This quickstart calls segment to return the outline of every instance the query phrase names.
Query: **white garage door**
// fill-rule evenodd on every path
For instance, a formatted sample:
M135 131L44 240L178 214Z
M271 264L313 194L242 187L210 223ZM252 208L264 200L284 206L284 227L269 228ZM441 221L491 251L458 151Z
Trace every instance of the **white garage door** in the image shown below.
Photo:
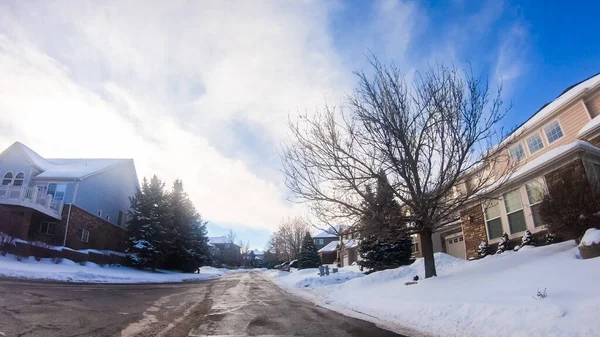
M445 237L446 245L446 250L447 254L464 259L466 259L466 252L464 243L464 239L462 233L458 233Z

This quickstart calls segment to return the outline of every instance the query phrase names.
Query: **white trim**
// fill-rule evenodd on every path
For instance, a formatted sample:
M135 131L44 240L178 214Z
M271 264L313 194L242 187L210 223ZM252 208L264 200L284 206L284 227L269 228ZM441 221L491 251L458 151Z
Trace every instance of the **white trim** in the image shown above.
M103 214L102 210L97 210L97 211L96 215L101 218L102 218L102 214Z
M15 186L24 186L25 182L25 173L22 171L18 171L13 178L12 185ZM17 179L17 177L20 173L21 174L24 176L18 180L22 180L22 181L21 185L14 185L14 184Z
M12 186L12 184L14 180L14 175L12 171L6 171L0 180L0 186ZM3 184L4 180L8 178L5 178L8 173L10 173L12 177L9 179L11 179L10 183L9 183L6 185Z
M537 130L539 131L534 132L526 138L525 139L524 141L525 143L530 156L542 150L546 147L546 144L544 144L544 137L542 137L541 132L541 130ZM533 152L531 151L529 143L529 139L537 135L538 136L542 145L542 147L538 149Z
M69 205L68 215L67 216L65 232L63 242L63 246L66 246L67 237L67 233L68 231L72 206L75 202L79 185L79 181L76 182L76 183L72 201L71 202Z
M85 229L82 229L80 240L81 241L87 243L89 242L89 236L90 234L89 230Z
M565 137L565 133L559 118L556 118L543 125L541 128L545 136L546 140L549 145ZM560 137L551 142L548 138L548 135L546 131L546 127L550 126L549 125L555 123L553 122L557 122L562 134Z

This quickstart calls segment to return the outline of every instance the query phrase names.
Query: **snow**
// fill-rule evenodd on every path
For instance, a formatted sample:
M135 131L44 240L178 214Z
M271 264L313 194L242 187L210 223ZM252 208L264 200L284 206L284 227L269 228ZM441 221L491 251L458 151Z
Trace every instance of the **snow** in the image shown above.
M313 236L313 238L337 238L341 226L340 225L336 225L336 226L329 228Z
M302 269L302 270L293 269L289 272L284 272L276 270L268 271L267 275L273 278L277 284L285 288L316 288L343 283L352 279L365 276L363 274L353 269L339 268L337 273L332 273L332 268L330 265L330 274L322 277L319 276L319 269L317 268Z
M484 337L489 336L543 336L572 337L600 336L600 326L597 322L597 314L600 310L600 288L596 285L600 276L600 258L581 260L574 240L543 247L526 247L516 252L510 251L473 261L462 260L442 253L435 254L438 277L423 280L424 272L423 259L418 259L411 265L363 276L351 277L342 283L315 280L315 270L301 271L296 273L266 272L277 285L326 307L343 312L353 311L383 320L391 324L399 324L431 335ZM548 297L543 299L536 296L538 290L547 289ZM421 279L416 285L404 285L416 275ZM340 268L341 275L356 271Z
M209 237L209 243L214 244L224 244L229 242L227 238L228 237L222 236L218 236L220 237Z
M579 245L583 245L588 246L596 244L600 244L600 230L595 228L589 228L585 233Z
M113 266L101 266L91 262L86 262L84 266L67 259L63 259L59 264L55 264L51 259L42 259L38 262L32 257L24 258L19 262L14 255L7 254L6 256L0 256L0 275L10 277L77 282L102 283L166 283L209 279L221 276L229 271L223 270L215 271L211 269L205 269L211 267L202 267L200 274L174 272L170 271L160 271L155 273L125 267Z
M591 120L581 129L577 135L578 139L579 138L586 136L588 133L593 131L597 129L600 125L600 116L597 116Z
M336 251L337 247L337 246L339 243L339 241L333 241L331 242L319 250L318 251L319 253L332 252Z
M348 249L357 248L359 243L358 240L352 239L350 240L344 240L344 246Z

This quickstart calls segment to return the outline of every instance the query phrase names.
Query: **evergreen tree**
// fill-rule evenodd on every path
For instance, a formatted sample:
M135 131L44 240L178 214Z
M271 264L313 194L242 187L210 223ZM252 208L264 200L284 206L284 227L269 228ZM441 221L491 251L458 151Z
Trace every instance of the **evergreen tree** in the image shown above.
M386 242L374 235L370 235L362 239L359 245L359 253L362 259L362 260L357 263L363 268L368 268L370 272L394 268L412 263L414 261L411 257L412 253L412 240L408 237L401 237L391 242Z
M208 246L208 239L206 235L206 223L197 211L183 188L183 183L179 180L175 180L173 187L167 198L167 202L169 213L168 219L165 223L165 236L161 243L161 250L166 255L165 267L169 269L176 269L188 272L196 271L200 267L210 263L211 257Z
M507 234L505 233L503 233L502 237L497 249L496 254L500 254L505 251L511 249L511 243Z
M400 221L400 208L394 197L394 195L385 176L382 172L379 176L375 194L370 187L367 186L364 206L367 210L361 221L360 228L362 235L359 245L359 250L362 260L358 262L361 268L368 268L370 272L375 271L393 268L412 263L412 239L404 233L395 233L392 228L397 228L396 224Z
M528 245L536 246L535 238L533 237L532 233L528 230L526 230L522 238L522 242L521 247Z
M478 258L483 258L491 253L487 241L482 241L478 247Z
M302 243L300 254L298 261L298 268L300 269L313 268L318 268L321 264L320 257L314 244L313 239L309 232L307 231Z
M149 182L144 177L141 190L137 191L136 195L130 199L131 205L131 219L128 223L128 246L129 260L135 266L141 268L150 268L154 270L158 265L163 257L163 253L161 250L161 241L164 234L163 222L166 218L167 211L165 201L164 183L157 176L153 176Z

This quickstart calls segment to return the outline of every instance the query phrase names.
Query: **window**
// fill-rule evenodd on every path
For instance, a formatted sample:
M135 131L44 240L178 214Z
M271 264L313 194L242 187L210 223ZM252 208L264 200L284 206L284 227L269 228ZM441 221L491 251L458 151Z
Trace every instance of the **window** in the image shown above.
M542 139L539 133L536 133L528 138L527 139L527 144L530 154L532 154L540 150L544 147L542 140Z
M23 172L19 172L15 177L14 181L13 182L13 186L23 186L24 180L24 174Z
M563 133L559 123L558 120L556 120L544 127L544 131L549 144L557 140L563 136Z
M106 222L107 221L110 221L110 215L107 214L105 217Z
M84 242L89 242L89 231L85 229L82 229L81 237L81 241Z
M4 176L3 180L2 181L2 186L6 186L11 184L13 180L13 176L12 172L7 172Z
M525 231L526 227L525 219L522 204L520 193L518 189L504 194L504 202L509 224L509 228L511 233L513 234Z
M538 227L543 225L543 221L540 215L539 209L540 203L543 199L547 192L546 184L543 178L538 178L534 180L526 183L525 186L532 215L534 222L534 226Z
M54 234L55 230L56 223L52 222L42 221L40 225L40 233L45 234L51 235Z
M50 183L49 185L48 183L47 194L48 194L52 195L54 200L56 200L63 201L67 186L68 185L64 184Z
M319 245L323 245L324 243L324 239L316 239L316 244Z
M417 235L413 235L411 236L412 246L412 253L418 253L419 251L419 246L418 237Z
M98 210L97 213L97 215L98 217L102 217L102 210Z
M518 143L509 149L509 151L510 157L513 162L518 162L525 158L525 153L523 147L521 143Z
M495 239L501 237L503 233L502 223L500 215L500 210L498 200L493 200L486 206L484 210L484 214L488 231L488 235L490 239Z

